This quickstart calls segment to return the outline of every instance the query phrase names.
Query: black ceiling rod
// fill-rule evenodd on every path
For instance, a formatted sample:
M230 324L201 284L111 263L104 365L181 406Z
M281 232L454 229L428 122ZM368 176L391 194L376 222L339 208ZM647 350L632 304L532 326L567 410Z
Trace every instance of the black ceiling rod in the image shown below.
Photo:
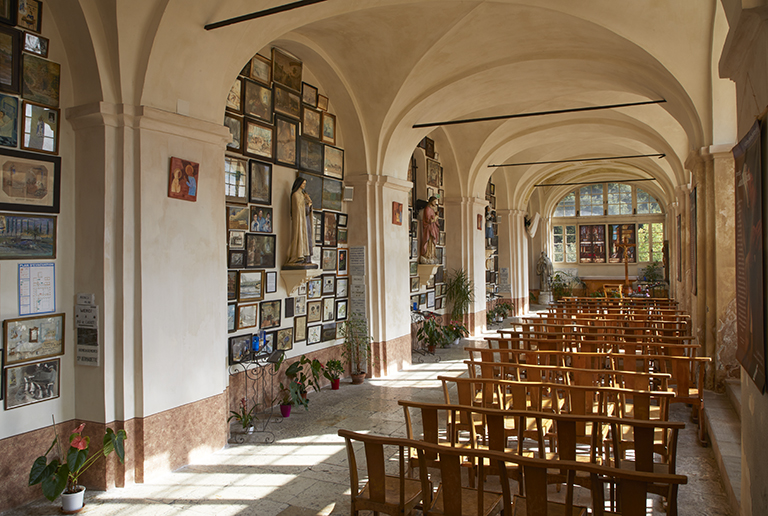
M495 116L430 123L413 124L412 128L423 128L470 123L511 119L557 114L592 111L654 104L665 103L666 99L629 103L618 104L565 109L548 111Z
M623 159L650 157L658 157L659 159L663 158L667 155L663 153L657 153L655 154L631 155L593 158L571 159L564 160L544 161L522 163L494 164L486 166L489 168L536 165L541 164L549 164L572 163L584 162L605 161Z
M300 0L295 2L256 12L205 25L205 30L211 30L267 16L303 7L314 4L323 2L328 0Z
M584 182L564 183L542 184L535 184L534 187L560 186L573 186L595 184L602 184L608 181L592 181L590 182ZM649 178L645 179L630 179L618 180L615 182L626 183L633 182L656 181L656 178Z

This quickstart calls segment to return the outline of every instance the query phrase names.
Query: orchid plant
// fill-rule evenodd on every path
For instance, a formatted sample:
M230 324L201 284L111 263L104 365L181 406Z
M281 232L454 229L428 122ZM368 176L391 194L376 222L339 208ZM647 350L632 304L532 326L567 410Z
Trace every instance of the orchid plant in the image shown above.
M240 407L238 411L230 411L231 415L227 420L229 423L233 418L240 423L245 431L252 426L253 421L257 418L254 413L255 405L249 409L247 409L247 400L244 396L240 401Z
M62 492L73 493L82 490L78 484L80 476L96 462L102 456L106 457L114 450L122 464L124 461L125 452L124 443L127 437L125 430L121 429L116 432L110 428L106 429L100 452L88 457L89 451L90 438L82 435L85 422L72 431L69 438L70 446L66 456L66 460L61 459L63 456L59 442L56 436L46 453L35 460L30 471L29 482L30 486L41 483L43 493L50 501L54 501ZM48 455L56 446L58 455L48 462ZM54 420L54 431L56 435L56 426Z

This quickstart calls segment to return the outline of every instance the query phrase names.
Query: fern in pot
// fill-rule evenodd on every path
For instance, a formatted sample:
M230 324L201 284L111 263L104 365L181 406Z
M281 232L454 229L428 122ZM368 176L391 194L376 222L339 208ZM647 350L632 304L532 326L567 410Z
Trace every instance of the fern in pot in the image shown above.
M446 295L448 302L452 303L450 315L451 320L456 321L463 321L465 316L469 311L470 305L475 301L474 290L474 284L464 269L457 269L447 276L446 283Z

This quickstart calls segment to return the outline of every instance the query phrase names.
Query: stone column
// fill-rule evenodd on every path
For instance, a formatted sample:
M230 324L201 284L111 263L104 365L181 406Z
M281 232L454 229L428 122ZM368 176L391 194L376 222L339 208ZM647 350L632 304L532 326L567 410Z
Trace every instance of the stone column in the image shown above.
M509 210L497 210L497 214L501 214L504 225L500 223L499 254L501 266L508 267L510 282L510 297L514 305L516 315L524 313L529 305L529 285L528 278L529 274L528 247L528 240L524 220L526 212L523 210L511 209Z

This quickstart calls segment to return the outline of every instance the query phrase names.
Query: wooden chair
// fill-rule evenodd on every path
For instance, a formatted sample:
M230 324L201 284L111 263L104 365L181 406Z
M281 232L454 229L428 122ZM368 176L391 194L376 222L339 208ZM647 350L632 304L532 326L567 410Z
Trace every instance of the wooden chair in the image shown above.
M351 515L354 516L363 510L373 511L375 515L381 512L392 516L409 514L420 504L423 497L423 490L429 491L431 497L431 483L407 478L405 474L405 446L403 440L360 434L345 430L339 430L338 435L345 438L349 468L351 491ZM358 466L353 441L361 441L364 446L368 481L362 489L359 488ZM397 446L399 451L399 476L386 475L387 458L385 454L385 447Z

